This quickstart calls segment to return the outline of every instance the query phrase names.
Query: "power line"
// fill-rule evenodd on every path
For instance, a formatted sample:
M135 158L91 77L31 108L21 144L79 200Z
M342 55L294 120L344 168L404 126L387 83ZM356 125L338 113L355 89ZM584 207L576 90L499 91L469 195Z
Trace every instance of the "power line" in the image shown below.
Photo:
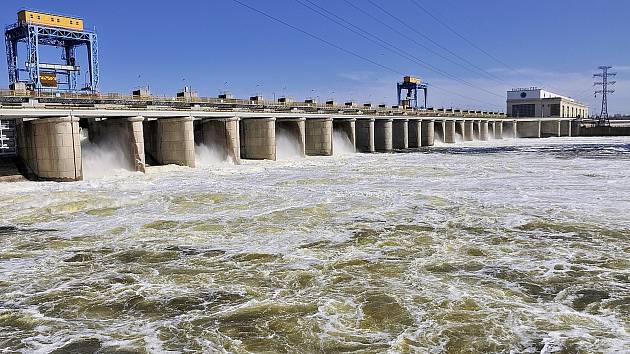
M585 89L573 94L574 95L570 95L571 98L574 98L585 102L592 98L590 96L589 94L588 98L585 94L588 92L593 92L591 87Z
M373 43L387 50L393 50L394 53L402 57L426 67L431 70L437 73L462 83L468 86L498 97L504 97L473 84L465 80L459 78L428 63L408 52L392 44L372 33L355 25L309 0L304 0L316 8L311 7L300 0L294 0L303 6L337 24ZM336 18L331 18L332 16Z
M426 7L421 6L417 0L410 0L413 4L427 14L436 21L474 48L478 50L496 62L500 64L513 73L519 74L519 71L503 61L477 45L443 21L430 11L425 8ZM545 85L555 91L560 91L550 85ZM534 83L538 86L543 87L538 83Z
M449 49L445 47L439 43L423 33L419 31L411 24L409 24L404 21L373 1L371 0L367 0L369 3L395 20L405 27L410 29L417 34L431 43L438 47L467 64L476 69L480 72L496 80L504 82L501 78L499 78L483 69Z
M441 58L454 64L467 70L472 72L479 73L479 71L474 71L458 62L453 60L447 56L443 55L422 43L415 38L404 33L363 9L364 8L359 7L347 0L343 0L347 5L360 12L375 21L386 27L397 34L406 39L412 42L416 45ZM489 78L499 83L505 83L491 75ZM488 75L488 73L482 70L480 73L484 75Z
M348 54L356 57L363 60L387 70L404 76L404 73L400 72L395 69L379 63L371 59L346 49L331 42L325 39L310 33L286 22L269 14L255 8L238 0L232 0L240 5L260 14L272 20L282 24L299 32L335 48Z
M451 90L446 89L442 87L432 84L428 86L433 89L437 89L444 92L461 97L462 98L470 100L481 103L487 105L491 107L498 108L500 110L504 108L504 106L498 105L494 103L491 103L484 101L468 96L460 94Z
M419 3L417 0L410 0L413 4L427 14L436 21L441 24L450 31L467 43L471 46L487 56L492 59L496 62L511 70L514 70L507 64L482 48L477 45L450 26L421 5Z
M309 32L271 15L239 0L232 0L232 1L265 17L281 24L334 48L343 52L386 70L402 76L405 74L391 67L382 64L362 55L345 48ZM463 98L475 101L495 107L499 107L497 105L460 94L446 89L431 85L431 87L459 96Z

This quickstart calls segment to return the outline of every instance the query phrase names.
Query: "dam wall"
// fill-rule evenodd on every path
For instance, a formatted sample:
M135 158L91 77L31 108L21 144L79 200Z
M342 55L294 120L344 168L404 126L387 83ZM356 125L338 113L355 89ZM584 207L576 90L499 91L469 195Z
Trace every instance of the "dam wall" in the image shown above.
M502 119L482 117L474 118L457 116L455 112L444 112L451 115L441 117L357 116L318 114L311 115L286 112L257 113L219 112L198 112L146 111L86 110L61 116L58 110L37 109L30 111L17 109L4 115L15 122L18 157L32 174L41 179L61 181L81 180L83 175L81 152L81 135L87 136L90 142L116 141L130 162L129 170L144 172L147 165L161 165L172 164L194 168L196 164L195 146L203 145L211 147L222 159L238 164L244 159L261 160L277 160L281 155L284 144L288 144L295 152L296 157L313 156L330 156L335 154L335 136L340 136L351 145L351 150L364 153L387 152L432 147L436 139L447 144L462 142L518 137L527 138L570 136L574 135L574 123L567 119ZM583 134L615 134L626 130L595 131L582 129Z

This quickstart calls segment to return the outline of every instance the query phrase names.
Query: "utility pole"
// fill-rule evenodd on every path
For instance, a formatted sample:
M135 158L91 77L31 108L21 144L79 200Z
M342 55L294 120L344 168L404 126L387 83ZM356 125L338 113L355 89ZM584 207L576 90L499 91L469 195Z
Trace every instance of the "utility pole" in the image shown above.
M603 72L599 73L593 75L594 78L601 78L601 81L594 83L594 86L601 86L601 90L599 89L595 91L595 97L598 93L602 93L602 106L600 115L598 119L598 126L606 125L610 125L608 113L607 100L607 94L616 92L614 91L616 90L607 88L610 85L614 85L617 81L609 81L608 78L613 77L617 74L615 73L611 73L607 71L613 67L611 66L601 66L597 67Z

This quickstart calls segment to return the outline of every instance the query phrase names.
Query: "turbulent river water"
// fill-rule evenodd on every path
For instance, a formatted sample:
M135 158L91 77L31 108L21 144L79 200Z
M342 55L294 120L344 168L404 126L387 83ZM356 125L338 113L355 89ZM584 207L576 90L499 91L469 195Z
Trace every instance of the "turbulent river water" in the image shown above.
M351 154L280 161L246 161L240 166L222 164L193 169L169 166L150 168L147 174L125 172L75 183L23 182L0 185L0 352L81 353L234 352L473 353L628 353L630 346L630 138L551 138L506 140L437 147L425 151L391 154Z

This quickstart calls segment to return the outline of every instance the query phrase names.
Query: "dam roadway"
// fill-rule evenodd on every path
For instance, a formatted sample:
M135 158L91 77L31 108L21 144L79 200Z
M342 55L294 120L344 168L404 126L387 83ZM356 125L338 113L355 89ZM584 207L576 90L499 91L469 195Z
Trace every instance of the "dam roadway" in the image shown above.
M144 171L146 164L172 164L195 167L195 145L212 146L220 154L238 164L241 159L276 159L276 137L281 134L291 138L302 156L331 156L335 148L332 134L342 134L357 152L369 153L413 149L433 145L436 140L446 143L514 137L538 138L552 136L573 136L578 128L574 118L507 118L500 113L450 109L420 110L352 105L336 106L301 103L277 104L263 106L247 102L241 106L232 102L222 107L223 99L208 105L185 102L185 106L122 104L92 104L69 99L50 98L56 102L43 103L39 100L30 99L20 102L0 100L0 121L13 121L16 155L27 174L42 180L71 181L82 180L81 131L87 129L87 138L94 143L108 141L123 149L131 162L130 170Z

